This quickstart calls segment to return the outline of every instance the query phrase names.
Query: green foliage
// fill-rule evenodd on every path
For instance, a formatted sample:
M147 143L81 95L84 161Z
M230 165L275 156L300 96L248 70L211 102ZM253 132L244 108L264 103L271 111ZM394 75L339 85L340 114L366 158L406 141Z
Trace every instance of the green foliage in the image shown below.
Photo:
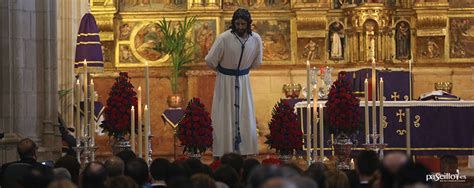
M173 93L177 93L177 79L180 75L182 70L186 70L188 68L185 64L191 63L194 59L194 54L196 49L194 43L186 36L196 22L197 21L195 17L185 17L184 21L179 21L175 27L171 21L167 21L165 18L157 23L163 34L162 43L163 43L162 50L171 56L171 65L172 63L171 72L172 74L170 79Z

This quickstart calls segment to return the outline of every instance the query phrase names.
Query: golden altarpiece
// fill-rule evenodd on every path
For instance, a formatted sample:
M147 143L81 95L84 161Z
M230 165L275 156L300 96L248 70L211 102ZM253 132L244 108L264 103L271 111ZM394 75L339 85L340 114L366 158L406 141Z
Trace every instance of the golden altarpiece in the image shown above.
M168 56L159 50L160 32L156 23L164 17L177 23L186 16L196 16L198 20L189 36L196 44L195 62L190 65L191 68L181 80L181 92L185 92L185 98L200 97L210 112L214 82L214 72L207 68L203 60L216 36L226 30L229 26L233 11L239 7L247 7L251 12L253 21L252 29L261 35L264 45L264 65L251 73L254 87L254 97L261 145L259 149L265 152L266 148L263 144L272 107L279 98L283 97L281 90L282 85L291 82L305 84L305 62L309 61L312 66L330 66L336 69L335 74L342 68L361 68L369 66L368 59L373 52L378 66L388 68L408 68L408 61L412 60L414 71L414 96L432 90L433 83L439 81L450 81L467 88L472 86L471 78L474 55L474 32L471 26L474 22L474 3L468 0L458 0L449 3L445 0L337 0L167 0L90 0L91 10L99 25L104 56L105 73L94 75L100 102L105 104L116 73L120 71L130 72L134 86L144 86L143 68L148 61L151 71L151 122L152 126L154 155L169 155L173 153L173 146L172 128L162 122L160 115L166 108L166 96L171 93L168 78L170 74ZM465 99L474 98L471 90L462 88L453 90ZM107 156L108 148L103 147L98 151ZM107 138L97 140L106 144Z

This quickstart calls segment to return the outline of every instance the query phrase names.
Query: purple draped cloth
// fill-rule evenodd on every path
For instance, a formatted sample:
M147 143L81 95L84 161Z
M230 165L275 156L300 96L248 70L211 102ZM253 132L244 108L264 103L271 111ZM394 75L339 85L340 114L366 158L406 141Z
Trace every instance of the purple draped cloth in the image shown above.
M86 13L82 18L79 27L76 46L75 62L74 66L76 73L83 72L84 66L84 60L87 60L88 71L93 73L96 72L102 72L104 67L103 62L103 57L100 40L99 33L99 29L96 23L94 16L90 13Z
M177 128L177 127L179 123L182 119L184 116L184 110L180 109L168 109L164 111L161 116L164 122L170 124L173 128Z

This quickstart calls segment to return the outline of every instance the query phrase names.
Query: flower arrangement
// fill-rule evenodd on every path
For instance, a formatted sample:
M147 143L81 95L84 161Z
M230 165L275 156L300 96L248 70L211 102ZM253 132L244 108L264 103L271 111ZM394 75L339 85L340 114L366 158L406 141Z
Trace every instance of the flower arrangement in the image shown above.
M272 114L272 118L269 124L270 134L266 136L267 139L265 143L269 145L271 149L272 148L276 149L277 153L281 155L291 155L297 152L302 150L302 138L303 134L300 125L300 121L297 116L294 112L293 108L286 102L280 101L274 106Z
M338 80L335 81L331 87L326 105L329 122L329 126L330 132L337 134L335 135L342 133L348 136L354 134L358 129L362 127L362 123L361 118L362 114L359 107L360 101L353 93L350 87L349 82L344 79L346 73L340 73Z
M213 135L212 137L213 128L211 125L211 120L209 112L206 111L204 106L201 102L199 98L193 98L188 104L185 111L184 118L179 122L177 134L180 141L184 147L183 153L201 153L205 152L207 148L211 147L213 143Z
M115 82L109 94L106 106L104 110L104 120L100 126L102 127L104 132L108 132L108 135L117 138L121 138L130 132L131 110L130 112L131 106L137 106L137 100L136 93L133 89L134 87L129 80L131 79L126 72L119 73L119 77L115 78Z
M272 157L262 160L262 164L265 165L275 165L279 166L279 165L283 164L283 161L280 160L274 157Z

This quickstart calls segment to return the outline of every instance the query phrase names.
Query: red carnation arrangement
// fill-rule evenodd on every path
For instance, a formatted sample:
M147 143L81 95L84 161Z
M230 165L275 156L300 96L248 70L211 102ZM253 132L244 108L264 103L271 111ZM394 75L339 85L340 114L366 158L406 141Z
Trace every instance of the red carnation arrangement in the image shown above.
M206 149L211 147L213 143L213 134L212 136L213 128L211 125L211 120L209 112L206 111L204 106L201 102L199 98L193 98L188 104L185 111L184 118L180 121L178 130L177 134L179 139L184 147L183 153L202 153L206 151Z
M265 143L269 145L271 149L272 148L276 149L277 153L284 155L290 155L302 150L302 138L303 134L300 125L300 121L297 116L294 112L294 108L289 105L288 102L279 101L274 107L272 114L272 118L269 124L270 134L266 136L267 139Z
M329 127L331 132L337 134L343 133L349 136L355 133L362 125L361 117L362 113L359 107L360 101L353 93L350 87L349 82L344 79L346 73L342 72L337 80L333 84L330 91L328 96L328 100L326 104L327 112L329 120Z
M108 132L108 136L113 136L116 138L121 138L130 132L131 112L131 106L137 106L137 100L136 93L133 89L134 87L129 80L131 79L126 72L119 73L119 77L115 78L115 82L109 94L106 106L104 110L104 120L100 126L104 129L104 132Z

